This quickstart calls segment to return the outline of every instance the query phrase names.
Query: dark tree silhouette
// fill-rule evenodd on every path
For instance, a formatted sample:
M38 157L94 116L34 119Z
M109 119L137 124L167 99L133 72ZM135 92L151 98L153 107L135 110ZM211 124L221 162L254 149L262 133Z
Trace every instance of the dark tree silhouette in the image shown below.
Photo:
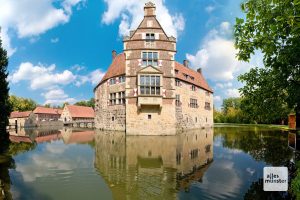
M9 142L8 135L6 131L6 127L8 124L8 117L11 111L11 107L9 101L9 89L7 80L8 74L7 70L8 60L6 49L5 51L2 46L2 41L0 37L0 144L0 151L6 149Z

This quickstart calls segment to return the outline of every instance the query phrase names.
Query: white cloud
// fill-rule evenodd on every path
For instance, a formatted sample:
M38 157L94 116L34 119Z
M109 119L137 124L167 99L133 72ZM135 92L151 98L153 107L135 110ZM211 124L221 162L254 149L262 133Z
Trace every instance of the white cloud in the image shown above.
M106 73L101 71L101 70L98 69L93 71L87 75L83 76L79 76L78 80L76 81L75 85L79 87L80 86L86 83L86 82L90 82L92 85L96 85L100 82L102 78L105 74Z
M49 41L52 43L56 43L59 42L59 38L55 37L57 38L53 38Z
M239 93L238 89L234 88L230 88L226 90L226 93L227 97L240 97L240 93Z
M8 37L8 33L9 29L15 30L19 38L30 37L37 36L61 24L67 23L70 19L72 12L72 7L80 5L86 1L84 0L63 0L60 4L55 0L0 0L0 25L3 30L2 36L4 41L4 46L8 51L11 56L14 51L10 44L10 38Z
M68 97L68 95L66 95L62 89L52 89L54 90L49 90L48 92L43 94L43 96L47 99L64 99Z
M233 86L234 85L230 82L226 83L216 83L216 87L219 88L223 89L224 88L229 88Z
M74 98L66 98L64 99L50 99L46 100L44 104L58 105L62 104L66 102L70 104L74 104L77 100Z
M200 66L203 68L203 71L207 78L213 81L231 81L236 78L237 75L250 69L255 64L262 64L262 54L257 53L252 59L249 63L242 62L237 59L236 55L238 52L234 45L234 41L232 38L232 28L229 22L222 22L218 28L210 31L205 38L201 46L195 55L186 54L187 59L192 63L190 64L196 68ZM253 63L254 59L257 62Z
M214 96L214 101L217 102L221 102L222 98L219 96Z
M53 64L47 67L42 65L43 64L39 64L35 66L32 63L28 62L24 62L26 63L21 63L17 71L14 72L9 78L9 80L13 83L17 83L21 81L29 81L30 83L30 88L34 90L39 89L45 89L54 88L60 85L66 85L75 81L76 77L72 72L68 70L64 70L62 73L58 73L54 72L56 66Z
M71 67L72 70L81 71L85 69L85 67L80 65L76 65L78 64L75 65Z
M121 22L119 26L119 35L128 35L129 31L137 28L137 27L143 18L144 12L143 8L147 0L135 1L137 0L129 0L125 1L121 0L103 0L107 3L108 7L102 16L102 23L107 24L107 25L112 23L116 20L121 17ZM156 3L156 14L159 21L166 33L170 36L178 37L179 33L184 30L185 25L185 21L181 13L176 13L172 16L167 8L164 4L164 0L156 0L152 2Z
M10 57L12 55L16 52L17 48L13 48L11 45L11 41L8 35L7 31L8 30L1 27L0 33L1 41L2 39L2 44L3 48L7 51L7 55Z
M215 10L215 7L211 5L210 5L206 7L205 6L205 11L209 13L210 13Z
M67 102L71 104L75 103L77 100L74 98L70 98L66 93L65 95L65 91L59 88L57 89L50 90L45 93L42 93L42 96L44 96L45 100L44 104L59 105L64 103Z

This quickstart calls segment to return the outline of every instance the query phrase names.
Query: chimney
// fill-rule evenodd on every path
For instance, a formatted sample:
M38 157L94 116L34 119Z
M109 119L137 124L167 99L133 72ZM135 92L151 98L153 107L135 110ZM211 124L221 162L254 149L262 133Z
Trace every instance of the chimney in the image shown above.
M153 16L157 15L155 13L156 8L155 4L150 1L149 2L145 4L144 9L144 16Z
M188 64L189 66L189 61L187 60L183 60L183 65L188 68L189 67Z
M112 52L112 59L114 60L117 55L117 53L114 49Z
M198 68L197 71L198 73L202 74L202 68Z

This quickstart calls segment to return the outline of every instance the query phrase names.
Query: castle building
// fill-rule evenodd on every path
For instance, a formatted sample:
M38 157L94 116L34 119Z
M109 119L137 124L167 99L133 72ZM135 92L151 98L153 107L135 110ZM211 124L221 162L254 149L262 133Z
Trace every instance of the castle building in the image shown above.
M145 4L144 11L144 18L136 30L130 31L130 35L123 38L124 47L123 52L117 55L116 51L111 52L113 60L106 73L94 90L95 96L95 127L99 129L108 130L115 130L126 131L126 135L172 135L179 131L198 128L209 127L213 126L213 92L204 78L200 67L197 71L190 68L186 60L181 64L175 61L176 47L176 38L167 35L157 19L155 12L156 8L154 4L150 2Z

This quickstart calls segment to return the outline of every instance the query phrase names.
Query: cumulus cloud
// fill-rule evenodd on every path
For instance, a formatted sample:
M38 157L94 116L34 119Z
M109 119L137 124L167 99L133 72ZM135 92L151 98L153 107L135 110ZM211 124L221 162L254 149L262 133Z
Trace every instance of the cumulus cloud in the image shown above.
M226 93L227 97L240 97L240 94L238 89L234 88L230 88L226 90Z
M69 96L67 95L66 95L62 89L55 89L48 91L49 92L43 94L43 96L47 99L57 99L66 98Z
M42 93L42 97L43 95L45 99L45 103L43 104L48 104L57 105L62 104L66 102L72 104L76 102L76 99L74 98L70 98L62 89L58 88L56 89L50 90L45 93Z
M262 67L262 54L258 53L252 59L249 63L242 62L237 59L236 55L238 51L237 50L234 45L234 41L232 38L232 25L228 22L222 22L218 28L212 30L208 33L199 49L195 55L187 54L186 55L187 58L195 68L201 66L207 78L213 81L230 81L234 79L237 75L250 69L253 65L260 64Z
M42 64L34 65L32 63L28 62L23 62L25 63L21 63L17 71L13 72L9 79L12 83L17 83L21 81L29 81L30 83L30 88L34 90L39 89L46 89L55 87L61 85L66 85L72 82L76 79L76 77L72 72L68 70L64 70L62 73L58 73L54 71L56 67L57 66L53 64L47 67L48 66L43 66Z
M121 18L121 22L119 26L119 35L128 35L129 31L137 28L142 19L144 14L143 7L147 0L143 0L139 1L131 0L126 1L120 0L104 0L108 6L107 10L103 13L102 18L102 23L107 24L107 25L112 23L119 18ZM172 15L164 4L164 0L155 0L154 2L156 5L156 13L157 17L168 36L172 36L177 37L180 32L184 30L185 24L184 16L180 13L176 13Z
M77 81L76 81L75 85L79 87L80 86L85 83L89 82L93 85L96 85L100 82L102 78L105 74L105 72L103 72L99 69L93 71L87 75L83 76L79 76Z
M61 24L67 23L70 19L72 12L72 7L82 5L86 0L63 0L60 4L55 0L0 0L0 25L2 28L2 33L1 35L3 39L4 47L9 53L11 56L15 51L17 49L12 48L10 42L10 38L8 37L8 33L9 29L16 31L19 38L30 37L37 36Z
M31 90L40 90L42 91L41 95L45 100L44 104L52 104L57 105L62 103L67 102L71 104L76 103L77 99L70 97L63 89L65 86L74 85L78 87L82 86L84 84L88 83L94 86L101 80L105 73L99 69L89 72L85 76L81 71L81 74L77 74L86 67L77 65L72 66L71 69L77 71L75 74L69 70L65 70L61 72L56 69L56 65L54 64L48 66L40 64L35 65L29 62L23 62L19 66L8 78L11 84L15 84L19 83L23 81L28 83Z

